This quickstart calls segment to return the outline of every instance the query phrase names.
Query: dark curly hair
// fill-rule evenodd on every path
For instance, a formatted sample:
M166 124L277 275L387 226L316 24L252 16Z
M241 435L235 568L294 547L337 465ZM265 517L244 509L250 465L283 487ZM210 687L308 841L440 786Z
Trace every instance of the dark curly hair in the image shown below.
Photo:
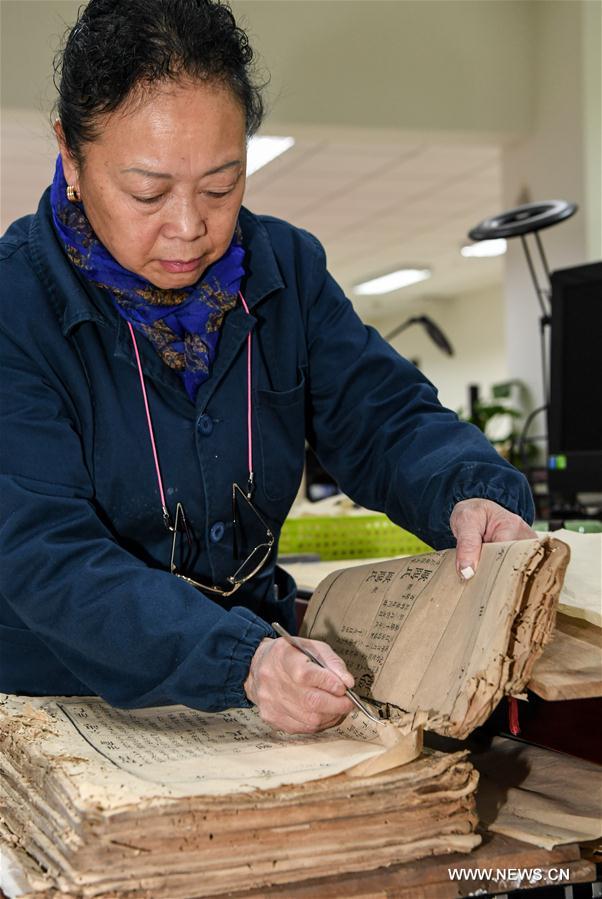
M67 34L64 47L54 60L55 82L59 95L56 108L70 152L81 165L84 145L98 137L98 115L114 111L131 96L136 87L187 77L197 80L217 82L230 89L244 109L247 135L251 136L260 126L264 113L261 86L255 82L252 64L254 55L245 32L237 26L230 8L219 0L92 0L80 10L77 22Z

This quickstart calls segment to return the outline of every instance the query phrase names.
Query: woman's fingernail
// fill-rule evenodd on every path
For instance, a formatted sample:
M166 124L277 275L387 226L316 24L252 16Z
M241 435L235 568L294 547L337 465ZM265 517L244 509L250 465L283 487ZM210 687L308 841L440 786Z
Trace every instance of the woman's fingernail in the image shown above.
M474 569L470 566L466 566L460 570L461 575L464 580L468 580L472 578L475 573Z

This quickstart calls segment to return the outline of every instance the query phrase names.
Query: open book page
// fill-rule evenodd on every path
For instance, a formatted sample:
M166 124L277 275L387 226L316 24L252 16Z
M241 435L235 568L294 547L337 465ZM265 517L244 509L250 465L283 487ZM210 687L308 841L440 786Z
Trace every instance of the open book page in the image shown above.
M76 776L79 797L106 802L110 800L164 796L204 795L222 796L320 779L353 769L362 774L406 764L421 753L421 740L418 734L405 735L392 723L374 724L358 711L351 714L340 726L315 735L289 735L271 730L253 709L235 709L222 713L206 713L179 706L137 710L116 710L98 698L39 699L6 697L0 706L0 725L5 733L31 743L32 760L37 758L41 771L52 765Z
M343 658L356 679L357 693L378 703L390 703L417 722L439 733L462 738L484 721L504 693L522 691L554 625L555 610L569 556L567 545L550 538L484 545L477 573L470 581L460 581L455 570L455 552L450 550L361 566L331 574L315 591L303 622L302 636L325 640Z

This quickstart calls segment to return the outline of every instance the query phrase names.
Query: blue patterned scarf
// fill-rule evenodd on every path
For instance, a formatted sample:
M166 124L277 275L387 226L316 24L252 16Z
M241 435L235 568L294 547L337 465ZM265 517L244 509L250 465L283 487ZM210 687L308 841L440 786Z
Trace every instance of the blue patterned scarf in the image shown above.
M238 225L227 252L208 268L196 285L179 289L161 289L121 266L98 239L87 218L81 202L74 203L67 200L65 179L59 154L51 190L51 202L54 224L70 262L91 282L108 291L120 315L147 338L165 363L181 375L189 397L194 402L199 386L208 378L216 352L220 331L225 314L236 305L241 282L244 274L242 236Z

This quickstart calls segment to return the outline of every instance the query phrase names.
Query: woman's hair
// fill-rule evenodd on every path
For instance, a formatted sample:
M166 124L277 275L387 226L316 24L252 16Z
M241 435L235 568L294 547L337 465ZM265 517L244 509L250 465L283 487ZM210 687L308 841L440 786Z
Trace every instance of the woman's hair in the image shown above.
M69 151L81 164L84 143L93 142L99 132L99 116L115 110L131 97L134 89L146 86L151 88L162 81L187 78L218 83L231 90L245 112L247 136L251 136L260 126L264 112L260 85L255 82L252 65L253 55L246 33L237 26L230 8L219 0L90 0L67 35L65 45L54 61L55 81L59 96L56 106Z

